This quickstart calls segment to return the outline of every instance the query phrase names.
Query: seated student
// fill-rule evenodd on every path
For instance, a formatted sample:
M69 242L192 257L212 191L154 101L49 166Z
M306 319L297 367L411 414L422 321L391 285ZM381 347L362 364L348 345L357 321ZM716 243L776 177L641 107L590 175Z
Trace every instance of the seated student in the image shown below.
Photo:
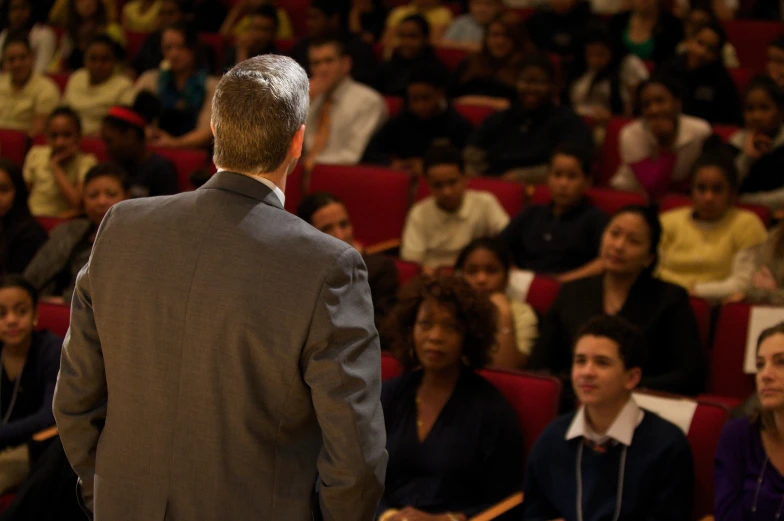
M28 206L28 190L23 178L21 170L15 163L0 157L0 275L21 273L47 238L46 232L32 216Z
M379 66L376 89L381 93L387 96L404 96L406 89L406 77L413 70L423 68L430 68L446 77L448 73L446 68L436 55L433 47L429 42L430 28L426 19L419 15L411 15L400 22L396 29L398 44L390 58Z
M48 15L48 20L51 25L64 27L69 22L69 10L73 8L74 0L55 0L54 2L48 1L43 3L51 5ZM100 0L102 7L105 11L106 15L106 19L110 22L115 22L118 20L117 3L112 0Z
M121 48L125 46L125 36L122 28L114 19L110 18L105 4L102 0L70 0L68 7L67 20L65 26L65 32L60 41L59 48L54 59L55 66L62 64L63 72L79 70L84 66L84 55L88 43L96 36L100 34L105 34Z
M784 495L784 480L781 473L782 448L781 444L784 397L781 390L784 385L781 362L784 357L784 323L780 323L763 331L758 337L756 359L756 395L760 403L751 417L744 416L731 421L725 425L715 455L714 477L715 521L748 521L778 518L782 510L782 499Z
M495 339L496 326L493 305L485 298L478 298L467 282L455 277L433 278L418 277L402 290L399 301L385 323L392 353L410 371L383 383L381 398L385 421L389 458L384 492L377 511L379 521L392 521L437 519L464 521L522 488L522 438L516 413L495 387L475 372L488 362Z
M442 4L441 0L411 0L410 4L397 6L389 14L386 21L386 27L381 40L385 50L385 56L389 56L397 45L397 27L400 22L409 16L417 14L422 16L427 20L431 30L430 36L432 45L439 45L453 18L451 10Z
M147 36L132 62L131 65L137 76L140 76L145 71L158 68L163 60L161 41L163 29L185 20L185 9L184 4L185 0L160 0L160 7L158 11L156 29Z
M232 8L221 25L220 34L226 37L238 37L246 31L247 27L250 23L250 14L259 9L268 7L274 9L277 18L276 31L274 34L274 39L289 40L295 36L290 18L286 10L281 7L275 7L275 0L243 0L234 3Z
M783 34L771 41L767 50L767 74L784 90L784 34Z
M508 246L513 256L514 262L518 268L539 273L555 275L562 282L599 274L602 269L602 263L597 257L602 234L607 222L607 216L585 199L585 193L592 183L591 154L580 148L566 143L557 147L551 157L547 183L552 202L542 205L527 205L518 215L513 217L508 226L501 232L500 237Z
M424 176L430 188L432 195L415 204L408 214L403 232L400 256L404 260L421 264L425 273L432 274L439 268L453 266L461 250L475 238L497 235L508 223L510 218L493 194L486 192L466 189L467 178L460 152L450 146L436 146L426 153L423 163Z
M84 217L70 220L54 228L48 240L38 252L24 271L24 275L49 301L70 303L77 275L88 260L99 225L111 206L127 198L127 187L124 172L116 165L105 163L94 166L88 172L84 179L83 201Z
M297 216L321 231L351 245L360 252L367 267L369 284L373 303L376 327L380 329L382 320L395 303L398 286L398 279L397 268L391 258L381 254L369 254L364 251L364 246L355 240L353 234L353 226L345 205L334 195L324 192L314 192L302 199L297 208Z
M350 9L348 15L348 32L352 35L359 38L367 43L372 44L376 43L381 37L383 33L388 12L382 0L352 0Z
M549 58L541 54L532 54L522 60L517 86L518 96L509 109L492 115L483 122L469 139L465 154L468 172L472 175L492 175L534 183L544 181L549 168L547 163L557 144L568 141L588 149L592 148L592 136L590 130L571 108L553 103L555 70Z
M147 33L154 31L157 27L158 14L161 4L161 0L130 0L123 5L121 17L122 28L126 31Z
M635 94L641 82L649 77L648 71L644 63L636 56L613 47L612 37L603 21L596 20L589 23L582 38L583 52L578 54L568 67L564 101L572 106L578 115L592 119L596 125L603 127L613 115L621 115L630 116L633 112ZM603 132L599 141L603 143Z
M168 65L168 69L156 69L145 72L137 81L135 87L136 94L143 91L151 92L160 100L161 110L157 128L151 129L151 143L157 146L166 147L193 148L207 147L212 139L210 124L212 99L218 79L210 75L199 59L198 55L200 44L197 34L189 26L179 23L164 29L162 36L162 51Z
M578 331L590 318L600 314L618 315L628 320L641 329L649 345L655 347L643 367L642 387L679 394L695 394L700 391L703 371L702 348L696 320L691 310L687 292L682 288L653 277L661 234L661 226L655 209L638 206L628 206L619 211L608 223L602 238L600 257L604 265L604 274L570 282L562 286L555 301L547 313L540 328L540 336L533 350L529 363L529 368L546 370L567 381L572 357L571 351ZM569 385L562 391L562 405L570 409L574 404Z
M534 44L540 51L556 54L566 61L571 60L581 49L580 35L591 14L589 3L581 0L551 0L547 5L538 7L534 13L526 22L526 27Z
M753 274L746 287L733 300L745 300L751 304L762 305L784 306L784 226L779 225L770 232L766 241L755 249L754 255Z
M32 51L25 35L12 31L6 38L2 50L4 72L0 73L0 128L13 129L25 132L32 137L38 136L44 132L48 115L57 106L60 94L58 88L52 80L33 71L33 62Z
M132 103L133 97L133 83L124 75L117 73L115 68L119 58L116 54L116 47L110 38L104 35L98 35L87 46L85 52L85 68L78 70L70 76L62 99L63 103L69 106L80 116L84 135L93 136L99 133L102 119L112 105Z
M472 124L459 114L447 100L444 93L444 76L439 71L428 68L414 69L407 77L406 102L402 110L385 123L374 135L365 153L365 162L391 164L392 168L412 171L417 174L422 174L422 159L427 150L437 144L448 144L460 150L464 147L473 128Z
M311 0L307 13L306 24L306 37L299 40L290 50L288 55L294 59L307 71L312 73L309 57L310 47L313 42L334 39L342 44L346 54L351 58L351 76L356 81L370 86L375 85L377 77L378 61L373 46L360 37L349 33L346 29L343 22L343 11L339 2L332 0Z
M492 20L501 13L504 6L502 0L468 0L468 12L455 18L445 33L440 46L444 47L457 48L469 51L479 51L484 41L486 29Z
M687 191L689 184L689 174L702 151L703 143L713 133L710 124L701 119L681 114L682 102L679 84L669 76L655 74L640 85L638 98L642 116L624 127L619 134L619 153L622 163L610 183L613 188L633 192L643 192L655 201L669 191Z
M372 89L353 80L350 74L352 63L341 43L336 39L312 41L310 48L311 79L310 84L311 103L306 125L304 144L305 152L303 163L310 170L316 163L355 164L359 162L374 132L383 124L387 117L386 103L381 95Z
M515 299L507 298L506 293L511 265L511 255L505 243L497 238L485 237L473 240L461 252L455 264L455 271L467 281L476 292L489 298L496 308L497 314L497 325L495 350L491 355L490 366L507 369L520 369L524 367L530 354L534 342L538 334L538 321L536 313L531 306Z
M531 45L517 18L507 14L500 14L489 23L482 42L482 49L477 53L469 54L458 66L453 74L448 93L456 102L490 107L499 110L507 109L512 101L517 98L517 83L520 64L523 58L530 50Z
M683 27L680 20L664 8L660 0L631 0L630 10L614 15L610 20L611 31L615 38L616 48L626 50L644 60L650 60L658 64L662 63L674 56L676 47L683 39Z
M0 375L0 390L6 398L0 401L0 413L3 419L0 429L0 491L5 492L21 483L29 475L30 459L28 444L35 433L56 425L51 409L59 367L62 339L47 331L34 331L38 321L38 293L31 283L18 275L6 275L0 279Z
M635 521L646 519L689 520L691 516L695 477L689 441L679 428L655 414L640 408L632 396L633 390L640 384L645 373L648 346L640 330L624 319L607 315L596 317L587 322L575 336L571 364L571 386L582 405L577 411L560 416L549 425L535 444L527 464L523 520L528 521L545 521L557 518L592 521L606 520ZM652 352L660 346L651 346Z
M757 76L749 83L743 97L745 127L730 137L729 142L737 153L736 160L740 181L739 193L742 202L767 206L774 210L784 208L784 181L781 177L781 173L784 168L784 92L773 79L763 76Z
M249 58L265 54L276 54L275 39L275 34L278 24L277 14L273 6L263 6L250 13L247 17L248 21L243 30L235 39L236 44L224 53L223 69L227 70L239 63Z
M10 0L7 4L7 27L0 32L0 49L4 46L5 40L10 31L23 31L27 36L34 58L33 71L44 75L51 62L55 51L57 37L54 31L48 26L37 22L33 14L31 0Z
M734 202L737 186L737 174L731 156L720 151L705 153L694 166L692 196L693 206L674 209L661 214L661 219L663 231L657 275L665 281L680 285L688 290L692 295L716 301L720 301L743 290L751 278L753 266L754 248L766 240L765 227L755 213L735 207Z
M120 165L126 172L130 198L176 194L178 191L178 175L174 164L168 159L147 149L145 138L145 129L150 120L148 107L149 103L141 94L132 106L117 106L110 108L102 123L101 136L110 160Z
M735 83L723 63L721 56L721 51L727 39L723 27L717 22L709 22L696 29L693 37L687 40L686 51L670 61L662 65L662 72L680 79L684 83L683 113L703 119L713 124L725 124L738 125L741 121L741 106Z
M54 110L49 117L46 134L48 144L33 146L27 154L23 167L24 179L30 190L29 203L31 213L36 216L71 217L80 213L82 198L82 183L87 172L96 162L95 156L80 152L79 145L82 136L79 116L68 107L61 107Z
M709 23L718 21L714 12L708 5L702 4L698 4L691 7L684 19L684 33L685 39L680 43L676 49L676 53L681 54L687 51L688 41L692 39L696 36L697 29ZM735 48L731 42L725 41L721 51L722 62L727 69L736 68L740 66Z

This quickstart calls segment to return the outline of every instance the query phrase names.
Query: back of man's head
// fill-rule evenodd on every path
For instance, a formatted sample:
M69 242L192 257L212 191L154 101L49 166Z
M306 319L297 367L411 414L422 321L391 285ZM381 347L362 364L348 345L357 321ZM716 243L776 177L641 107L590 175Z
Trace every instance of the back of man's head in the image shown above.
M284 56L269 54L252 58L237 65L223 76L216 89L212 106L212 122L214 134L214 164L221 169L246 174L260 174L273 172L279 168L287 158L294 135L306 121L309 105L309 86L307 74L294 60Z

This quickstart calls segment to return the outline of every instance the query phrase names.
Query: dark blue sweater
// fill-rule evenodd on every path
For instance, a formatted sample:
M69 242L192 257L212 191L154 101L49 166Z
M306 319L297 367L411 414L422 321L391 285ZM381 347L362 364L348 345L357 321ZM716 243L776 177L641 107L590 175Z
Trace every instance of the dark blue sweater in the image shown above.
M692 456L687 439L677 427L647 410L643 419L636 429L626 457L620 521L686 521L691 519L694 477ZM536 443L530 456L526 474L524 516L525 521L541 521L562 518L566 521L577 521L576 503L577 491L576 466L578 447L584 442L581 437L566 441L565 436L576 413L572 412L559 417L550 424ZM614 444L604 453L599 453L585 447L582 454L583 510L583 521L612 521L616 506L620 464L623 444Z

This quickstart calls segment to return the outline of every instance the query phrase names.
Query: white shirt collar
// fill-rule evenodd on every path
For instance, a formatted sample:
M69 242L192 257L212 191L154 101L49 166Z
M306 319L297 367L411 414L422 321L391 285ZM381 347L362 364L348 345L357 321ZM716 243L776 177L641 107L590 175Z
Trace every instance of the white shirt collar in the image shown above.
M575 415L566 434L565 439L570 440L579 437L586 438L598 444L601 444L611 439L626 446L630 446L636 428L641 422L644 416L644 412L636 403L633 398L630 397L627 403L615 419L605 435L601 435L593 431L586 420L585 413L585 408L583 405Z
M262 177L249 175L247 176L265 185L272 190L277 197L280 201L281 205L285 207L285 195L283 191L274 183L268 179ZM216 173L223 171L219 169Z

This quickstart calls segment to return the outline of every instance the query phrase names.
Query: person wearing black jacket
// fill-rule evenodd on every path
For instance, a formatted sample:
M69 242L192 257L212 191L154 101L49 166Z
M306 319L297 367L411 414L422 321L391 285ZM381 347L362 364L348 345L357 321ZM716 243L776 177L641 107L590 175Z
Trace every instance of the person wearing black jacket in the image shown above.
M661 68L674 78L679 78L685 87L683 101L683 113L700 118L712 124L742 125L741 103L735 84L722 60L722 50L727 40L725 32L718 22L707 22L696 30L693 37L687 41L687 50L663 66Z
M9 160L0 158L0 275L11 273L22 273L40 247L46 242L47 238L46 232L31 214L28 205L28 190L23 178L21 170L18 165Z
M623 49L643 60L651 60L658 65L675 56L677 45L683 40L684 34L683 26L680 20L661 6L658 0L633 0L631 10L614 15L610 21L610 27L618 49Z

